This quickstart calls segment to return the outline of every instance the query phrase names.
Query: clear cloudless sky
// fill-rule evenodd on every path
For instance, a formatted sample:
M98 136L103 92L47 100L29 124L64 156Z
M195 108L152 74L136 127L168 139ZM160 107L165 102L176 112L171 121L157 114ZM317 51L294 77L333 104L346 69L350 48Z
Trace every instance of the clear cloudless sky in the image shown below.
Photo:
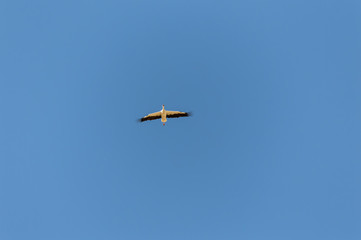
M212 240L265 239L320 239L360 240L361 234L361 1L310 0L168 1L104 1L90 0L40 1L2 0L0 4L0 240L77 240L114 239L137 240L150 239L159 240L208 239ZM193 111L191 118L170 119L164 128L160 120L142 123L135 121L140 117L160 110L163 103L168 110Z

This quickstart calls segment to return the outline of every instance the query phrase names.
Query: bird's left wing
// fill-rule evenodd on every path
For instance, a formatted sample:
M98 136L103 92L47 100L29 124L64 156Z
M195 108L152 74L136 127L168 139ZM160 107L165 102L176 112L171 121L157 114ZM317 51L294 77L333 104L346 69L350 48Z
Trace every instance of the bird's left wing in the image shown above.
M187 117L191 115L191 113L189 112L172 111L166 111L166 117L169 118Z
M159 112L155 112L157 113L152 113L138 120L141 122L152 120L153 120L161 118L161 113Z

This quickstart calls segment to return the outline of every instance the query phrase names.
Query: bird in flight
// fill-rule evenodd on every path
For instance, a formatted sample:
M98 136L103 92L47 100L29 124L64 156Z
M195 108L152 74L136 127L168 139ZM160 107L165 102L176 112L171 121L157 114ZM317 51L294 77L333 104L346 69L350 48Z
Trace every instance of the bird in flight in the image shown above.
M162 123L163 121L163 125L164 127L166 120L167 122L167 118L172 118L187 117L191 115L191 113L189 112L171 111L165 110L164 105L162 105L162 110L158 112L152 113L138 120L141 122L153 120L161 118Z

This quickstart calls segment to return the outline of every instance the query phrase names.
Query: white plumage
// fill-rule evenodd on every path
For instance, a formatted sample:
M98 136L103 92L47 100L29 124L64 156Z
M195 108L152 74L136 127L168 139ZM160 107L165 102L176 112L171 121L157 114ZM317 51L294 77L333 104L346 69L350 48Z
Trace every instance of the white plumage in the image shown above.
M164 105L162 105L162 110L158 112L152 113L138 120L141 122L153 120L161 118L161 120L163 123L164 126L167 120L167 118L174 118L183 117L187 117L191 115L189 112L171 111L165 110Z

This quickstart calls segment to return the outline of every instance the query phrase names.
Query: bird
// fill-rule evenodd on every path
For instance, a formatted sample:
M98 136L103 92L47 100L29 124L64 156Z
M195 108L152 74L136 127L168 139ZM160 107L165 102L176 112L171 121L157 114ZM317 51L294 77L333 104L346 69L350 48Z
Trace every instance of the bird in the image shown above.
M141 122L153 120L161 118L162 123L163 121L163 127L165 124L166 121L167 123L167 118L172 118L187 117L191 115L191 113L189 112L171 111L165 110L164 105L163 103L162 108L162 110L158 112L152 113L138 120Z

